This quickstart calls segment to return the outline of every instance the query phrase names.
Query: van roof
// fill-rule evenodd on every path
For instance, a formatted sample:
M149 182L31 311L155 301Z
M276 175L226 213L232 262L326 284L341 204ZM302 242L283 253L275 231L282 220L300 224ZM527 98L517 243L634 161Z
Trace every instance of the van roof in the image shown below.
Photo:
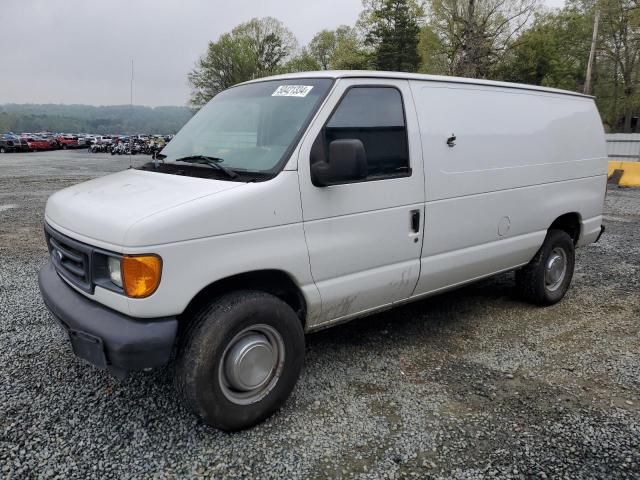
M301 72L264 77L243 83L253 83L268 80L304 78L330 78L334 79L343 78L365 78L398 79L448 83L477 85L534 91L574 96L585 98L593 99L594 97L571 91L545 87L523 84L496 81L448 76L443 76L411 73L383 71L359 70L328 70L324 71L319 71Z

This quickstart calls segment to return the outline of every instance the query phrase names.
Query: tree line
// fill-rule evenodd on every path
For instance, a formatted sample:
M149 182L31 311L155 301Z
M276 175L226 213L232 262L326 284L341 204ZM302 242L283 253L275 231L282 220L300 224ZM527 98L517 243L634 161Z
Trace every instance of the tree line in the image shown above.
M189 107L150 107L125 105L121 106L106 106L39 104L7 104L0 106L0 133L7 132L37 132L44 131L74 133L121 134L149 133L154 134L174 134L190 119L193 113Z
M640 72L640 0L568 0L562 9L547 9L537 0L363 0L363 8L355 25L342 25L335 29L319 31L307 45L301 46L292 32L280 21L272 17L251 19L209 43L208 48L187 77L193 91L189 102L197 109L220 91L240 82L278 73L326 69L403 71L509 81L566 89L595 95L606 128L611 131L639 131L640 93L638 87ZM590 79L586 73L593 44Z

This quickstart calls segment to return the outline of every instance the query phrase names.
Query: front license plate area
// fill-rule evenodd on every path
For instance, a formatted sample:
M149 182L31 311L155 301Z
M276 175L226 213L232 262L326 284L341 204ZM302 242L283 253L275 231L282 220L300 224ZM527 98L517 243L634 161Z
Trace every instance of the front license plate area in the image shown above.
M107 368L107 362L104 350L104 346L101 338L89 334L85 332L74 330L69 330L69 335L73 351L76 356L100 368Z

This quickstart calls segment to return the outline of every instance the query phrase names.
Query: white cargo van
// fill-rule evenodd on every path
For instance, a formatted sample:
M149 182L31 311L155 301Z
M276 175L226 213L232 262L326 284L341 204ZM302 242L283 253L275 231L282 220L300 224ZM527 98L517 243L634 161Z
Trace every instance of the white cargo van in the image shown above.
M45 231L51 260L40 272L40 286L45 303L68 332L75 355L117 373L163 365L175 354L176 387L188 407L205 422L229 431L250 426L272 414L288 398L302 369L305 333L441 292L501 272L517 270L516 281L524 298L539 305L552 305L565 295L574 271L574 248L599 240L607 170L603 128L593 99L571 92L495 82L383 72L322 72L271 77L242 84L220 93L191 119L154 162L68 188L51 196L46 206Z

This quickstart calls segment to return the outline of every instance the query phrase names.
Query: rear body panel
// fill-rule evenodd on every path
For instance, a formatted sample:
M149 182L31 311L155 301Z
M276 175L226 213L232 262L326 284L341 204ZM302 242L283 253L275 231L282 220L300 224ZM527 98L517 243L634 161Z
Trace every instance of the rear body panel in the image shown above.
M600 231L605 191L607 159L603 128L594 102L591 98L552 93L475 85L420 82L411 82L417 108L424 155L426 183L426 219L421 278L414 295L420 296L529 263L541 245L552 222L563 214L577 213L581 222L580 246L595 241ZM455 146L449 146L446 140L455 135Z

